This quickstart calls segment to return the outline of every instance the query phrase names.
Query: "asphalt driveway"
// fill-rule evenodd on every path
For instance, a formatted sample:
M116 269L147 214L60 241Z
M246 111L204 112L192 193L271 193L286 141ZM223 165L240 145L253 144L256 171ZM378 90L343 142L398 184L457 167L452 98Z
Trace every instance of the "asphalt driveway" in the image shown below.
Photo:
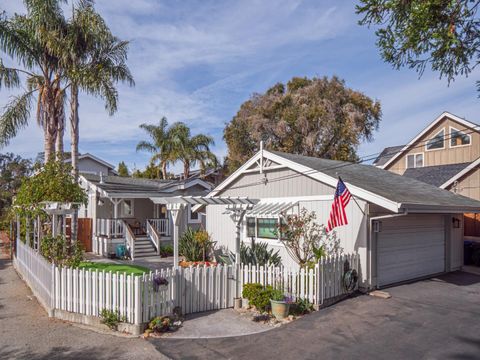
M360 296L350 299L277 329L263 333L241 337L204 340L181 340L165 339L152 341L158 350L169 357L180 359L205 359L209 358L224 359L353 359L357 358L370 359L480 359L480 276L461 272L456 272L438 278L395 287L387 289L393 297L389 299L382 299L369 296Z

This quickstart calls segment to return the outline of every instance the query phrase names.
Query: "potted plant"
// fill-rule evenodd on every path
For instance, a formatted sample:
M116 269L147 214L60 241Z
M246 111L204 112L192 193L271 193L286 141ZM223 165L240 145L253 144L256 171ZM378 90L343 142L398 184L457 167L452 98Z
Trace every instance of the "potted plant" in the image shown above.
M271 291L271 298L270 300L272 313L275 317L278 320L282 320L288 316L289 312L290 303L287 301L285 296L281 290L275 289Z

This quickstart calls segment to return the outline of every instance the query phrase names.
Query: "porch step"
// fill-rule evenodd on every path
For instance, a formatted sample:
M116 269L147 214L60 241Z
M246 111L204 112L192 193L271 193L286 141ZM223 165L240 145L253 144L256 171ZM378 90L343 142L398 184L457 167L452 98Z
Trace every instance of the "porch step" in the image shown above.
M142 237L136 237L135 244L135 258L138 258L152 256L158 255L151 241L148 237Z

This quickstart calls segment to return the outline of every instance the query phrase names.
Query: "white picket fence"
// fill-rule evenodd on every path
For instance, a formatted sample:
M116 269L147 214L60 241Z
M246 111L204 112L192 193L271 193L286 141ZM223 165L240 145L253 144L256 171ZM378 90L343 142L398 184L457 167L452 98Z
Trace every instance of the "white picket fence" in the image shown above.
M41 256L34 249L18 240L16 246L16 253L15 262L16 268L21 274L23 278L34 292L35 292L38 299L44 307L51 308L53 281L53 276L54 266Z
M153 317L171 313L176 306L180 306L184 314L234 307L234 297L240 297L245 283L259 283L263 285L270 285L283 290L285 294L295 299L308 299L311 303L320 306L327 300L332 300L347 294L343 285L344 266L347 261L349 267L358 270L359 255L348 255L324 259L311 269L294 270L281 267L229 266L218 265L210 267L202 266L163 270L139 276L108 272L81 269L61 268L50 264L37 252L18 240L16 262L17 268L44 306L50 309L57 309L90 316L99 316L103 309L117 311L123 319L132 324L139 324L150 321ZM168 286L154 287L155 276L165 278L168 282Z

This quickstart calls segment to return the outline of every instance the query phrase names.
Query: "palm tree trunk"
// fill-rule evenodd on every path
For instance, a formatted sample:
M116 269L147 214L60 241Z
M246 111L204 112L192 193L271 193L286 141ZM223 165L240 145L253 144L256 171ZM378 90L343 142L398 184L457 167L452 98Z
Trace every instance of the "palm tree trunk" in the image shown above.
M186 180L189 176L190 170L190 163L187 161L185 161L184 164L184 177Z
M70 114L71 148L71 159L72 171L75 181L78 182L78 159L79 129L79 114L78 87L76 84L72 84L71 87L70 110L71 110ZM75 209L72 217L71 228L71 238L73 242L77 241L78 223L78 209Z
M167 178L167 164L166 162L162 162L161 165L162 175L164 180L168 179Z
M72 172L76 182L78 179L78 159L79 127L79 117L78 110L79 106L78 97L78 89L77 85L71 84L71 91L70 108L71 112L70 114L71 144L71 158Z
M58 117L56 121L57 125L57 130L55 144L55 157L57 161L62 161L64 157L64 143L63 139L64 135L64 124L63 119L59 118Z
M52 136L48 122L44 125L44 162L46 163L52 159L54 152L54 136Z

